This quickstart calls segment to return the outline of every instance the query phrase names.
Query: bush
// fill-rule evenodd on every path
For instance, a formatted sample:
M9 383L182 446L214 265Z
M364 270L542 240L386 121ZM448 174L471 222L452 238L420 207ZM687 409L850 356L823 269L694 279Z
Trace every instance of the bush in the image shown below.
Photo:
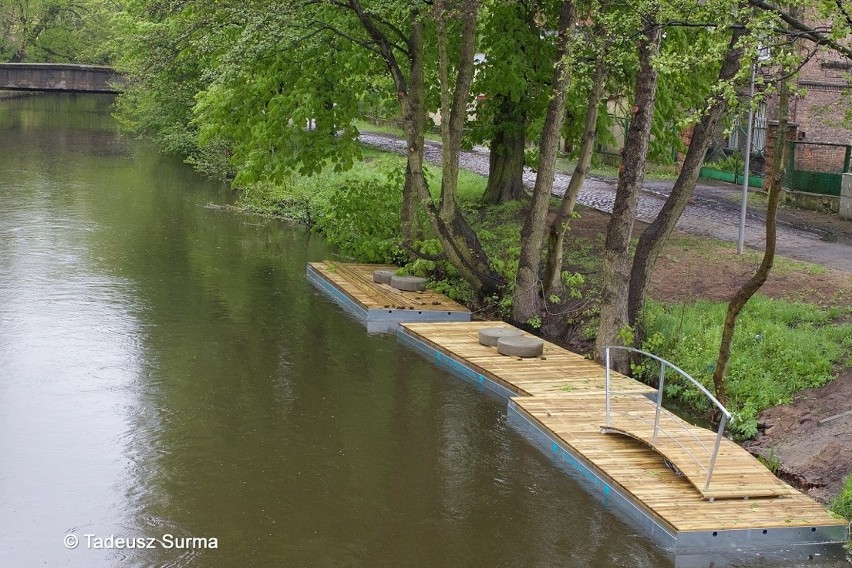
M341 255L360 261L375 263L398 263L406 257L399 248L401 233L399 215L402 199L402 180L397 167L399 157L365 152L366 160L358 163L347 173L335 172L330 166L314 176L293 175L281 184L257 183L243 189L239 202L240 206L251 211L280 216L301 222L325 234L328 244L337 247Z
M739 173L743 171L744 163L744 159L739 153L735 152L723 159L705 164L708 167L727 172Z
M399 263L405 259L405 255L399 246L401 239L401 227L399 215L402 202L402 185L377 176L373 179L347 179L330 195L323 215L317 219L317 228L324 233L329 244L337 247L342 255L366 262L375 263Z
M736 415L732 430L737 436L747 438L756 434L756 417L759 412L771 406L790 402L793 394L804 388L821 386L833 379L834 366L850 364L852 349L852 324L836 324L832 322L839 314L839 310L827 310L801 303L789 303L756 295L747 305L738 319L727 376L728 406ZM643 348L673 362L713 392L712 377L715 366L727 303L700 301L692 304L665 306L656 302L648 302L644 318L646 337ZM680 398L695 409L710 409L705 396L676 378L667 379L666 395Z

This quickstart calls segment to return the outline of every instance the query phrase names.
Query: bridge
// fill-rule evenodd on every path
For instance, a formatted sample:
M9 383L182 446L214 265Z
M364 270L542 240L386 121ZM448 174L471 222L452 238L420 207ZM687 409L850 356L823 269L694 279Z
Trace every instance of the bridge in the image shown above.
M0 63L0 90L35 91L80 93L121 93L124 82L123 76L110 67L91 65L40 63Z

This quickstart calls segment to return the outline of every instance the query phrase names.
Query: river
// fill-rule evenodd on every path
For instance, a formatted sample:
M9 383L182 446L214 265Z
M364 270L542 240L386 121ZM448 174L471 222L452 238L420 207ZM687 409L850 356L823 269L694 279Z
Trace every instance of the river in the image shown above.
M108 96L51 95L0 102L0 566L399 567L644 567L671 566L673 562L637 531L604 507L505 423L504 405L431 365L387 335L371 335L305 282L305 263L328 255L322 240L297 226L209 207L234 201L229 188L203 179L179 161L160 156L148 143L118 136Z

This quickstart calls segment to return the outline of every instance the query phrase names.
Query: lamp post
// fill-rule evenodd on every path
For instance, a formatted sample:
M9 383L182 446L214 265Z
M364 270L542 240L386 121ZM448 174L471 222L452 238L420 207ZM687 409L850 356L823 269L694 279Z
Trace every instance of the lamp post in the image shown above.
M754 117L753 104L755 84L755 66L753 63L752 68L750 90L748 124L744 156L744 178L742 190L742 198L738 242L737 253L741 255L744 251L745 232L745 228L747 212L747 203L750 165L750 158L752 142L753 119Z

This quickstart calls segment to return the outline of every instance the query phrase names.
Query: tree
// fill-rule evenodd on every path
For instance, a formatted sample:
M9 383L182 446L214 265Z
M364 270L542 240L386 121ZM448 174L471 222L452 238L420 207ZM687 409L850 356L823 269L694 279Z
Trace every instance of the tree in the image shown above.
M840 0L803 0L791 5L796 9L791 9L771 1L763 0L748 0L749 5L773 15L780 20L775 30L782 30L781 25L789 26L784 35L791 38L799 38L820 46L833 49L852 61L852 12L847 3ZM810 22L813 20L821 21L816 25Z
M630 275L628 297L628 323L637 330L635 344L640 345L642 335L639 331L638 321L645 299L645 294L656 261L665 242L669 238L693 193L708 147L727 109L733 80L741 74L741 60L743 52L741 41L748 31L742 26L735 26L730 35L730 40L719 71L717 80L707 107L702 110L700 119L693 129L685 159L671 192L657 216L643 232L639 239L633 259Z
M766 180L766 188L768 195L765 229L765 245L763 258L755 273L736 291L728 305L722 332L719 351L712 378L717 397L725 405L727 400L727 373L738 315L753 295L760 289L767 279L773 265L775 256L777 212L781 194L781 184L785 172L789 147L787 143L791 88L797 71L810 54L803 43L834 49L852 61L852 18L847 8L840 2L829 2L818 0L814 2L794 5L787 9L762 0L750 0L750 4L779 20L771 27L778 37L778 53L774 55L777 69L776 78L779 84L778 105L778 122L774 145L772 173ZM819 29L807 22L806 16L828 18L828 26Z
M555 175L555 164L565 113L565 100L569 77L569 55L576 18L576 11L573 1L563 0L558 25L558 42L553 73L552 90L541 138L537 174L530 208L521 232L521 251L513 296L512 318L517 322L526 323L536 317L539 312L539 270L547 213Z
M553 46L535 21L543 19L539 11L548 7L535 3L504 0L492 0L485 5L481 26L480 48L485 55L484 61L479 65L474 83L474 92L483 95L477 102L475 116L468 128L468 137L471 143L489 142L489 176L482 200L483 204L498 204L527 197L523 179L527 141L536 124L540 124L547 103L546 96L552 72Z
M126 90L117 98L115 114L124 129L155 138L162 152L186 158L188 162L207 174L223 178L233 175L230 163L230 146L220 135L206 145L199 145L198 137L199 127L193 120L197 94L208 86L212 80L208 73L220 53L238 37L239 30L250 24L245 14L235 10L228 2L217 3L215 7L201 2L161 2L153 0L130 0L114 21L122 43L116 66L126 76Z
M573 214L579 192L591 167L592 156L596 140L599 109L608 76L606 52L606 45L600 46L601 50L595 57L593 74L587 100L587 107L576 165L574 169L558 210L548 228L547 255L544 280L544 296L558 295L562 287L561 279L563 260L564 242L570 219ZM603 31L598 28L595 32Z
M603 286L601 296L602 305L595 347L596 356L600 358L606 346L624 343L620 336L627 321L627 298L629 247L641 187L644 180L646 158L649 146L656 94L658 73L653 61L659 52L662 38L662 27L658 21L659 6L652 3L643 14L643 29L638 45L639 60L640 64L636 79L635 96L630 123L624 147L612 216L608 225L603 262ZM626 370L626 358L620 354L613 363L617 369Z
M503 283L464 217L455 204L461 135L468 112L480 7L476 0L457 0L442 2L367 1L353 0L346 2L305 2L299 5L243 8L253 22L224 56L218 57L213 82L201 93L196 110L203 140L219 137L230 141L240 183L261 180L279 182L295 169L304 173L316 172L329 161L342 171L359 155L357 133L352 121L358 116L358 103L365 93L381 84L374 79L378 73L390 78L393 98L398 102L407 148L401 215L405 248L413 254L421 254L422 237L438 240L444 256L470 285L479 298L500 293ZM425 124L429 108L425 77L431 72L438 78L438 100L443 99L444 127L443 172L439 202L433 200L423 168ZM427 46L425 38L434 32L436 40ZM426 221L428 233L424 234L421 219ZM265 31L270 28L277 30L269 37ZM317 128L304 128L309 122Z
M789 109L789 77L781 81L779 93L779 120L775 145L773 173L767 181L768 198L765 227L766 233L764 254L761 263L755 272L736 292L730 302L726 314L719 351L713 375L713 381L717 398L723 405L727 403L726 376L737 317L748 301L760 288L765 283L774 262L776 243L776 221L781 192L781 182L785 169L787 149L787 137Z
M0 5L0 58L10 62L36 61L45 62L108 63L109 53L105 45L110 37L111 27L109 23L114 9L110 3L100 0L10 0Z

